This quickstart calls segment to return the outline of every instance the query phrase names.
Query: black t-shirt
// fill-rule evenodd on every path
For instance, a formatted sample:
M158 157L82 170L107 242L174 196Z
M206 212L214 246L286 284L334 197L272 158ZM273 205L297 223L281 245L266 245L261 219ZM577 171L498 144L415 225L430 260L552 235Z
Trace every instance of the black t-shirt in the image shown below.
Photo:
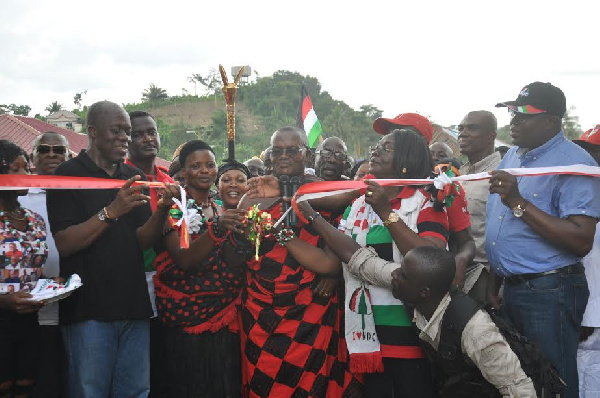
M112 225L88 247L67 257L60 257L60 275L67 277L76 272L81 278L83 285L68 298L60 301L60 324L68 324L88 320L109 321L146 319L153 316L146 283L142 253L136 234L137 228L143 225L151 215L150 205L135 208ZM78 189L74 190L47 190L47 204L50 229L54 235L67 228L85 222L114 200L118 192L118 189ZM99 168L83 150L77 157L64 163L57 168L55 175L126 179L139 175L145 180L144 173L133 167L120 163L114 176L109 176L103 169Z

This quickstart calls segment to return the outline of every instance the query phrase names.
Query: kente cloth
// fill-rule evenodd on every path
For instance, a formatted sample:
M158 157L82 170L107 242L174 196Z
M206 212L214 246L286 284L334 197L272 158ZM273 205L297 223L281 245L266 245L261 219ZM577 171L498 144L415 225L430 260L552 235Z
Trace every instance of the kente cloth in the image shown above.
M345 336L350 355L350 364L352 372L376 372L382 370L382 357L407 359L424 357L410 318L405 307L401 301L393 297L390 287L391 277L390 272L376 279L388 281L382 286L375 286L351 272L345 263L344 272L346 293L345 298ZM354 239L359 245L372 247L382 259L400 264L402 257L389 231L380 218L366 201L363 194L346 211L338 228ZM404 187L397 197L390 201L391 208L409 228L423 237L435 237L446 242L448 234L448 219L445 211L435 211L429 193L412 187Z
M341 329L341 313L337 293L326 299L312 293L312 288L318 281L317 275L301 266L288 252L286 248L277 244L273 238L266 238L261 242L258 261L253 257L247 263L247 287L242 294L241 321L243 397L358 397L362 390L360 382L348 372L347 352ZM294 229L296 236L314 246L321 246L320 237L310 228L300 223ZM281 214L279 205L267 211L277 220Z
M208 257L201 262L200 266L192 270L186 271L177 266L167 251L160 253L155 262L157 266L157 272L154 278L158 315L161 322L169 326L182 327L186 333L198 334L206 331L215 332L226 326L234 331L238 330L237 304L239 306L239 298L243 275L243 267L229 267L225 262L222 255L223 245L217 245L211 251ZM207 231L208 221L204 217L200 208L188 201L188 210L197 209L191 217L191 242ZM212 202L213 211L217 214L217 206ZM179 227L173 227L179 234ZM171 222L175 216L170 215Z

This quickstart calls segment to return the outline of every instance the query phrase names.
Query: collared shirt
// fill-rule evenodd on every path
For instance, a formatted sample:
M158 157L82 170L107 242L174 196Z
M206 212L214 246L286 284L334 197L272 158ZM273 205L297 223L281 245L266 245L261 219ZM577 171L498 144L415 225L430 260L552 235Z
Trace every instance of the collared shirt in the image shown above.
M534 230L521 219L514 216L511 209L502 203L499 195L494 194L489 196L487 205L486 250L490 264L497 274L504 276L543 272L556 269L577 263L581 258L565 249L554 245L538 235ZM598 219L600 215L600 179L590 177L567 175L544 175L546 176L517 177L520 194L533 205L550 215L560 218L566 218L572 215L582 215ZM526 152L518 147L511 148L499 165L499 169L514 168L526 168L573 165L578 164L597 166L593 158L583 149L566 139L562 131L541 146Z
M485 379L495 386L504 397L535 397L536 393L532 380L525 374L518 358L489 315L484 310L478 310L465 326L461 338L461 348L464 355L470 359L481 372ZM447 293L440 303L429 321L417 310L414 311L414 321L417 327L421 331L419 338L429 344L437 351L441 335L441 326L444 315L451 301L451 296Z
M583 258L582 262L585 268L586 279L587 279L590 293L585 312L583 317L582 326L600 328L600 223L598 223L596 227L595 239L592 249L587 256Z
M489 183L486 179L481 181L463 181L462 184L466 194L468 210L471 216L471 234L474 240L476 247L475 262L487 264L488 260L485 251L486 206L489 193ZM499 152L494 152L478 162L471 164L467 161L460 169L460 174L471 174L495 170L498 166L501 160L501 156Z
M49 227L48 214L46 204L46 190L38 188L29 188L27 196L21 196L17 199L23 207L31 210L39 214L44 220L47 226L46 233L46 242L48 246L48 254L44 268L43 277L50 278L59 276L59 257L53 237ZM38 321L40 325L58 325L58 314L59 302L53 302L42 307L38 313Z
M136 232L151 216L150 205L136 207L107 228L96 240L87 247L67 257L60 257L61 275L67 277L74 273L80 274L83 285L68 298L60 301L60 324L67 324L90 320L107 321L149 319L152 314L143 265L143 259ZM82 189L78 190L49 190L47 194L47 206L51 230L54 235L67 228L87 221L116 198L118 189ZM144 176L140 170L121 163L113 176L108 175L103 169L99 168L83 149L77 157L62 164L56 169L56 175L125 179L138 175Z

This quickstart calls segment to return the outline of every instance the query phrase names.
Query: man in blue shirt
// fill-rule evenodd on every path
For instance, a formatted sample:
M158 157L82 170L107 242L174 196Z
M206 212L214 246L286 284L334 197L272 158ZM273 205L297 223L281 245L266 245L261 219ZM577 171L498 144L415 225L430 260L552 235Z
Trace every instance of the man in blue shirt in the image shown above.
M501 170L491 172L490 195L487 205L486 248L492 271L488 287L491 302L499 308L498 289L500 280L504 277L505 283L502 313L525 335L537 343L545 354L554 364L567 384L565 397L578 397L578 381L576 357L579 331L589 292L581 260L592 248L597 220L600 216L600 180L590 177L563 175L552 175L532 177L516 177ZM562 90L548 83L534 82L522 89L516 100L500 103L497 107L508 107L512 117L510 124L512 141L515 146L505 156L498 168L527 168L581 164L597 166L593 158L581 148L566 139L562 130L561 121L566 111L566 100Z

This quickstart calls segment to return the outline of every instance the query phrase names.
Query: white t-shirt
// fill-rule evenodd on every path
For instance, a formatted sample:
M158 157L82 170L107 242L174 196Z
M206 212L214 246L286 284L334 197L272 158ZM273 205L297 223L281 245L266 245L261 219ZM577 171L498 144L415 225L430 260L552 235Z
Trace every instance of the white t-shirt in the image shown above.
M19 197L18 199L22 206L39 214L44 220L46 224L46 242L48 246L48 256L44 268L44 276L48 278L59 276L59 257L53 237L50 230L46 205L46 191L39 188L30 188L27 195ZM58 302L53 302L43 307L38 313L38 321L40 325L59 325Z

